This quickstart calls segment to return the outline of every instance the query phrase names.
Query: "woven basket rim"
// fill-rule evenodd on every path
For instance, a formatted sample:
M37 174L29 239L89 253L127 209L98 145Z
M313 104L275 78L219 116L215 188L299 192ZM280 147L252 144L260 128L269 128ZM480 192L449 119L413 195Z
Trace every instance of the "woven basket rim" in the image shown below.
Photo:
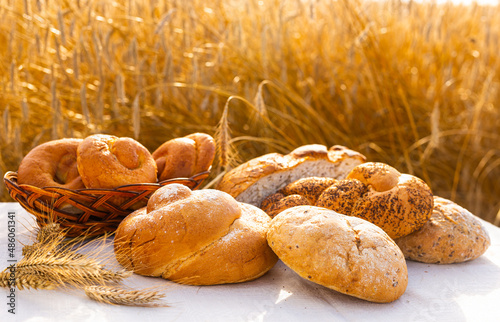
M4 182L12 199L18 202L25 210L34 215L39 225L43 225L47 220L52 218L57 222L61 223L62 227L69 228L68 236L77 236L82 232L92 229L91 236L113 231L124 217L133 211L137 210L137 205L142 204L158 189L169 184L178 183L188 187L192 190L198 189L210 173L210 169L196 174L189 178L173 178L154 183L144 183L123 185L110 189L101 188L93 189L89 188L74 190L62 187L50 186L41 188L25 184L17 184L17 171L7 171L4 176ZM68 204L77 209L77 213L67 211ZM119 198L119 203L113 198ZM52 203L47 201L52 199Z
M205 179L210 173L210 168L209 170L198 173L190 177L183 177L168 179L161 181L153 183L144 183L130 184L118 186L114 188L93 188L71 189L59 186L52 186L38 187L26 184L19 184L17 181L17 171L7 171L4 176L4 181L7 181L11 184L18 187L32 187L38 189L44 190L49 189L58 189L70 191L77 193L80 192L94 192L98 191L109 192L113 191L126 192L127 188L145 186L160 187L164 185L181 181L191 181L196 182L202 178Z

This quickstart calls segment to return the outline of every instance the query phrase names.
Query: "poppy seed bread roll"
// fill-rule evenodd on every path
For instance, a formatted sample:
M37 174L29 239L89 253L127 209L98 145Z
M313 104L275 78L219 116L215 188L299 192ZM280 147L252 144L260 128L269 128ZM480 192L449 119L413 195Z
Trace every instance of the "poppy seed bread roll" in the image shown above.
M380 227L392 238L400 238L420 229L429 219L433 205L433 196L430 189L423 180L408 174L402 174L388 164L368 162L357 166L351 170L346 179L338 180L327 178L307 178L296 181L286 186L263 200L261 207L269 216L274 217L287 208L302 205L312 205L333 210L344 215L355 216L369 221Z
M147 206L127 216L121 223L116 231L114 248L117 259L122 265L140 275L157 276L180 283L195 285L208 285L243 282L257 278L272 268L277 261L277 257L267 244L266 234L270 219L263 211L253 206L237 202L228 194L217 190L207 189L192 191L181 184L169 184L159 189L151 196Z
M405 259L401 251L394 242L382 229L367 221L359 218L342 215L328 209L312 206L299 206L285 210L272 219L267 235L268 243L281 260L299 275L305 279L345 294L369 301L385 303L396 300L405 292L408 282L408 275Z
M424 181L417 177L407 174L402 174L394 168L384 163L368 162L354 168L348 175L346 179L356 179L367 185L367 192L352 202L356 203L349 215L358 217L369 221L382 228L391 238L395 239L409 234L421 228L428 220L432 214L433 204L433 195L431 190Z

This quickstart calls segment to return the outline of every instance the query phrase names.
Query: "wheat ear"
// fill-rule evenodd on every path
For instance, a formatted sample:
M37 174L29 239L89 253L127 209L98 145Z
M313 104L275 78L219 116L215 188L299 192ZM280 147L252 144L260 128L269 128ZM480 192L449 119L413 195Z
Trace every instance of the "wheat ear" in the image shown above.
M130 290L118 287L104 286L98 286L94 285L92 286L88 286L84 288L86 295L93 300L104 303L111 304L134 306L168 306L167 304L160 301L165 295L156 291L134 290Z

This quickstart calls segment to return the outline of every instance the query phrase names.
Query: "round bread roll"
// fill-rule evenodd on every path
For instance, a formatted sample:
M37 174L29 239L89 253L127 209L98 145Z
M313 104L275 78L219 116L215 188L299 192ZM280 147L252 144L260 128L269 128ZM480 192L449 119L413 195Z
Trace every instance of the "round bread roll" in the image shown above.
M430 220L426 222L421 229L409 235L395 240L398 245L407 259L427 263L444 264L457 263L475 259L482 255L488 248L491 242L488 233L479 219L467 210L447 199L434 196L434 206Z
M270 219L264 212L253 206L237 202L229 195L221 191L208 189L193 191L181 184L171 184L158 189L151 197L147 206L127 216L121 223L116 231L114 248L117 259L122 265L138 274L149 276L159 276L179 283L195 285L207 285L242 282L258 278L272 268L277 261L277 257L267 244L266 234Z
M61 187L74 190L85 188L77 168L77 148L82 139L71 139L67 138L47 142L40 145L31 150L22 160L19 167L17 180L19 184L26 184L42 188L45 187Z
M373 302L390 302L396 300L405 292L408 281L407 267L403 254L394 242L383 230L371 223L359 218L342 215L328 209L312 206L299 206L285 210L272 219L267 236L269 245L283 262L303 278L345 294Z
M305 145L294 150L286 155L275 153L267 154L244 163L228 172L218 184L217 189L228 193L239 201L251 204L256 206L260 206L264 198L276 192L288 184L305 177L327 177L339 179L345 178L349 171L366 160L362 154L338 145L333 146L329 149L322 145Z
M417 177L407 174L402 174L392 167L383 163L367 162L356 167L348 174L347 179L357 179L367 186L367 192L362 197L351 201L355 204L349 215L365 219L375 224L383 229L390 237L394 239L405 236L419 229L427 222L431 215L433 207L433 195L431 190L424 181Z
M215 144L213 139L210 135L203 133L194 133L187 136L170 140L164 143L154 151L152 155L157 164L158 172L158 180L161 181L173 178L189 178L196 174L209 170L215 156Z
M86 187L89 188L114 188L123 185L141 183L153 183L157 181L157 171L156 164L149 151L141 144L133 139L124 137L120 138L115 136L100 134L96 134L86 138L79 144L77 152L77 162L78 170Z

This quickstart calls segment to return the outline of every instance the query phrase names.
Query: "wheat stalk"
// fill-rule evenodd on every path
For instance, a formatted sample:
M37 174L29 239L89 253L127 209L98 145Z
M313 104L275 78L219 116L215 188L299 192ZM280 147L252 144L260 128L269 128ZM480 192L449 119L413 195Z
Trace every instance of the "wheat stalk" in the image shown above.
M15 271L15 267L11 272L8 267L7 269L0 273L0 287L4 288L8 288L15 287L20 290L27 289L39 289L37 290L46 289L44 290L54 289L59 285L49 278L41 275L33 274L23 274Z
M84 288L85 294L90 298L96 301L109 304L125 305L130 306L169 306L165 303L161 303L160 301L164 296L163 294L156 291L136 290L130 290L118 287L102 286L97 286L88 286Z

